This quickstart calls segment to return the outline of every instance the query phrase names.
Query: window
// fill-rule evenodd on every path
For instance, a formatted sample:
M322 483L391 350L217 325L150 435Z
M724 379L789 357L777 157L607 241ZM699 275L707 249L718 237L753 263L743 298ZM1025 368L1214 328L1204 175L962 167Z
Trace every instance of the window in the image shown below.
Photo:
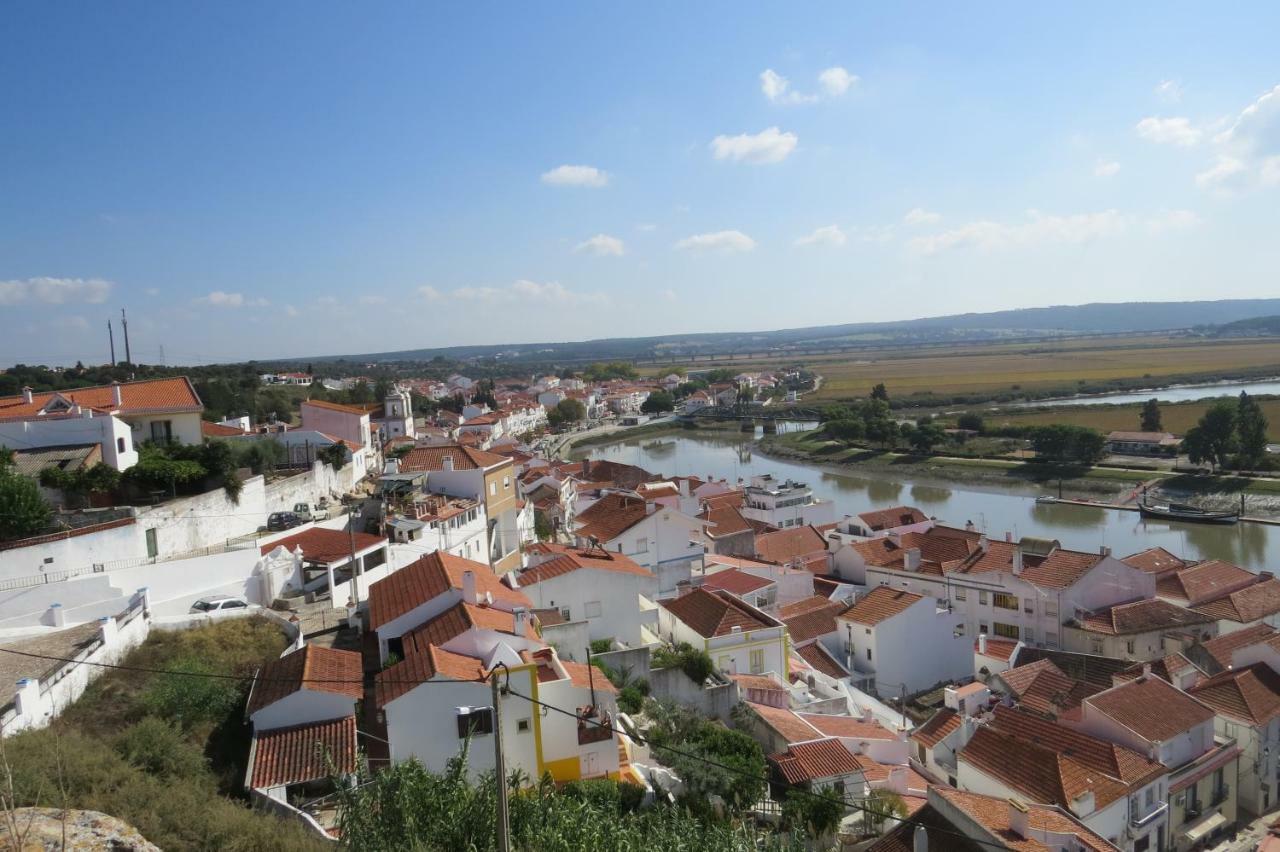
M1098 655L1103 654L1103 641L1099 638L1092 638L1090 643L1091 647L1091 653Z
M510 490L510 477L504 476L503 481L503 490Z
M1131 639L1126 641L1126 649L1128 654L1135 654L1135 641Z
M1019 600L1016 596L1001 592L994 593L993 601L993 605L998 608L1016 611L1019 607Z
M1034 631L1030 628L1023 628L1022 632L1022 636L1023 640L1029 643L1034 642Z
M1155 787L1148 787L1145 793L1145 801L1146 807L1150 808L1154 805L1155 791Z
M1057 618L1058 614L1058 605L1056 601L1046 600L1044 603L1044 614L1048 617Z
M761 674L764 670L764 649L757 649L750 652L750 670L752 674Z
M564 620L567 621L571 620L570 615L570 607L561 607L560 610L561 615Z
M589 601L584 604L584 614L587 619L601 617L602 611L601 601Z
M517 720L517 729L518 733L529 733L531 726L531 720L526 718Z
M1035 608L1034 599L1030 598L1026 598L1024 601L1024 612L1027 614L1034 614Z
M989 604L988 596L988 592L984 591L979 591L979 604L985 606Z
M157 528L150 528L145 531L146 546L146 550L148 558L155 558L158 554Z
M961 588L955 588L955 601L967 601L967 594L965 589Z
M1046 646L1053 647L1057 647L1058 643L1058 636L1056 632L1049 631L1045 633L1044 641Z
M871 648L868 647L866 650L866 659L871 662L872 656L872 652Z
M496 496L497 486L496 482L489 482L489 492L490 496Z
M642 537L637 539L636 544L636 553L644 553L649 550L647 537Z
M117 452L122 453L126 452L126 442L124 437L117 437Z
M979 622L979 634L985 634L989 633L989 629L987 623Z
M462 709L457 715L457 728L458 736L461 740L467 737L493 733L493 721L492 708L486 707Z
M1006 638L1019 639L1019 629L1016 625L1012 625L994 622L994 634Z
M727 655L723 655L719 657L717 666L719 670L732 673L733 669L732 664L731 657Z

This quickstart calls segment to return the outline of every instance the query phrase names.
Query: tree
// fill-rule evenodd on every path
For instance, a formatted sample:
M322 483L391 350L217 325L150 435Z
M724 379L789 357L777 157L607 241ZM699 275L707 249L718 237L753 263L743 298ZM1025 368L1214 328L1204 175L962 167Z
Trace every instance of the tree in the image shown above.
M374 395L374 401L381 402L390 394L394 387L392 381L386 377L380 377L376 380L373 393Z
M548 424L554 427L580 422L586 418L586 408L584 403L574 398L567 398L562 400L548 412Z
M781 820L783 827L792 831L802 832L812 837L819 838L834 831L838 826L844 810L833 791L827 790L814 795L800 790L788 789L782 803Z
M1230 454L1235 451L1237 444L1237 406L1226 400L1222 400L1212 405L1199 420L1197 425L1188 430L1183 439L1183 446L1193 464L1209 463L1213 467L1221 467L1227 463Z
M674 400L670 393L663 391L653 391L645 400L641 406L642 413L659 414L674 410Z
M870 399L883 401L887 403L889 400L889 395L886 387L884 383L877 383L872 389L869 395Z
M62 490L66 494L87 497L93 494L111 493L119 486L121 475L116 469L102 462L98 462L94 466L69 472L58 467L49 467L41 471L39 481L44 487Z
M367 382L363 380L359 380L349 389L350 401L355 404L362 404L371 402L373 399L373 394Z
M1156 398L1152 398L1143 405L1140 412L1140 430L1146 432L1159 432L1163 431L1162 422L1162 418L1158 400Z
M9 464L0 465L0 540L18 539L43 533L49 526L52 515L51 508L41 495L35 481L10 470Z
M927 454L938 444L944 440L946 436L944 430L936 424L930 423L917 426L910 436L911 445L918 453Z
M831 421L824 424L822 428L823 432L834 439L849 442L862 440L866 433L865 424L859 419L850 418Z
M908 815L908 810L906 804L898 794L889 789L881 788L872 790L864 802L864 825L869 834L880 834L886 821L891 818L901 818Z
M544 512L539 509L535 509L534 518L534 524L535 534L539 541L546 541L551 539L554 535L554 531L551 523Z
M1033 448L1039 458L1058 464L1089 465L1100 459L1105 447L1105 437L1095 429L1065 424L1054 424L1035 429L1032 433L1031 440Z
M1242 390L1237 407L1237 432L1241 467L1252 468L1266 455L1268 421L1258 402Z
M346 463L347 457L347 450L344 444L340 443L334 443L320 450L316 454L316 458L330 465L335 472L342 470Z
M895 443L899 433L899 428L897 422L886 417L867 420L865 426L867 439L882 446L887 447Z
M980 433L983 431L984 423L982 416L973 412L966 412L957 417L957 427L961 429L968 430Z

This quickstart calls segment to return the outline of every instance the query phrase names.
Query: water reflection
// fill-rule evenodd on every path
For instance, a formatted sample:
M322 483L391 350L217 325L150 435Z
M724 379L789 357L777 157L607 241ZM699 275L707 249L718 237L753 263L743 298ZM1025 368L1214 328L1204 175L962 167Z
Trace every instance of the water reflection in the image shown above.
M741 453L746 437L731 433L681 432L669 437L626 440L618 443L587 448L575 454L639 465L656 473L723 477L736 481L762 472L809 483L819 497L835 502L837 517L903 502L919 504L927 513L955 526L971 520L993 537L1003 538L1006 533L1058 539L1065 546L1093 552L1104 544L1121 556L1158 545L1188 559L1225 559L1258 571L1280 564L1280 528L1254 524L1211 526L1142 520L1137 513L1108 510L1096 507L1036 504L1033 499L1038 490L1023 483L963 485L916 478L906 473L869 476L836 468L768 458L758 453Z

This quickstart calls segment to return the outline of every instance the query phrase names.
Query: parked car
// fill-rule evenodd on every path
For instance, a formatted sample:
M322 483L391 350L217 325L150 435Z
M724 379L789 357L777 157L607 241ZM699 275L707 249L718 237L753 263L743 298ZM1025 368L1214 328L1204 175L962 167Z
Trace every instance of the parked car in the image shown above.
M328 504L323 502L314 504L310 504L303 502L295 504L293 511L304 523L325 520L329 518L330 514Z
M248 602L242 597L231 595L214 595L199 599L190 607L190 612L194 614L214 614L223 612L244 610L249 607Z
M267 530L273 532L284 531L300 525L305 522L300 516L293 512L277 512L271 514L268 519L267 526Z

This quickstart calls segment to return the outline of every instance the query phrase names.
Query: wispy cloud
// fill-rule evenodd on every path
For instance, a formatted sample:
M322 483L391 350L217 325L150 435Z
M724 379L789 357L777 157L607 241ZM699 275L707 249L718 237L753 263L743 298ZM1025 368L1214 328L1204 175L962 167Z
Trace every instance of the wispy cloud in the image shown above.
M1144 217L1130 216L1110 209L1102 211L1070 215L1054 215L1032 210L1025 221L1013 222L979 220L933 234L914 238L908 244L912 250L925 255L932 255L953 249L968 248L990 251L1030 245L1058 243L1077 244L1118 235L1135 225L1142 226L1153 233L1190 227L1199 223L1199 217L1190 211L1181 210L1167 211Z
M386 304L388 300L384 296L373 294L364 295L359 298L359 304L371 306Z
M1154 90L1156 96L1162 101L1168 103L1176 103L1180 101L1183 93L1181 84L1177 81L1170 79L1166 79L1157 84Z
M417 288L419 295L428 301L439 301L444 295L436 288L429 285L424 285Z
M905 224L915 226L933 224L939 222L942 218L940 214L920 207L916 207L907 212L902 219Z
M1120 171L1121 167L1119 162L1100 159L1095 163L1093 171L1094 176L1104 178L1112 177Z
M591 237L574 247L574 253L584 253L599 256L622 256L625 252L625 246L621 239L601 233Z
M810 247L821 246L836 247L843 246L847 240L846 236L836 224L819 227L809 234L795 239L793 244L798 247Z
M697 234L679 240L674 246L676 250L694 252L708 252L735 253L752 251L756 246L756 242L751 238L739 230L722 230L722 231Z
M844 67L836 66L823 70L819 76L820 85L829 97L837 97L843 95L861 79L856 75L852 74Z
M1260 96L1241 111L1231 125L1213 138L1213 144L1217 152L1213 164L1196 176L1196 183L1204 188L1225 191L1280 185L1280 84Z
M541 181L545 184L556 186L599 188L607 186L610 180L610 175L606 172L593 166L583 165L562 165L541 174Z
M607 298L602 293L583 293L571 290L558 282L539 282L527 279L520 279L505 287L471 285L453 289L447 296L460 301L484 303L517 302L556 304L589 304L606 302ZM431 298L443 298L440 293Z
M783 132L774 125L756 134L719 135L710 144L715 159L756 164L769 164L781 162L795 150L798 142L798 136L790 132Z
M100 304L105 301L113 285L110 281L94 278L89 279L75 278L34 277L23 279L0 280L0 305L13 305L27 303L61 304L74 303Z
M816 95L800 93L792 89L789 80L771 69L767 69L760 74L761 90L768 100L776 104L792 105L814 103L819 99Z
M1138 136L1158 144L1166 144L1184 147L1192 147L1199 144L1205 135L1203 129L1194 125L1185 117L1164 117L1150 116L1140 120L1135 127Z
M233 293L216 290L194 300L196 303L221 308L261 307L269 305L268 301L264 298L255 298L247 297L240 293Z

